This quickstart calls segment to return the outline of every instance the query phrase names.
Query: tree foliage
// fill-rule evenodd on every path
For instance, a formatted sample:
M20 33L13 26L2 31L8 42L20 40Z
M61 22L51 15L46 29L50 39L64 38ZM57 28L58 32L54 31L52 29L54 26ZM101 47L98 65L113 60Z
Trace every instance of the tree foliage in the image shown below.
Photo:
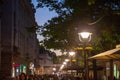
M63 50L67 50L74 47L78 46L79 42L78 37L78 32L85 30L85 31L89 31L93 33L93 37L92 42L95 47L95 49L104 51L105 50L109 48L113 48L118 42L120 42L119 38L120 38L119 34L120 30L119 28L120 22L119 24L120 18L120 1L118 0L78 0L37 0L38 2L38 8L44 7L48 7L50 11L51 10L55 10L58 15L58 16L53 18L46 23L41 28L42 32L41 35L42 35L46 38L41 42L48 48L59 49ZM107 47L106 49L104 48Z

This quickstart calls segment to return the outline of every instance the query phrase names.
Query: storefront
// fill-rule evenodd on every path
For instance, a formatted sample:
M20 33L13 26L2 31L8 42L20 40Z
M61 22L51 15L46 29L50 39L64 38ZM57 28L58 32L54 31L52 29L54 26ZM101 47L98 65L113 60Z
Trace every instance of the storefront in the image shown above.
M105 76L109 78L109 80L113 80L113 78L117 78L117 80L120 76L120 45L117 45L116 48L103 52L99 54L93 56L88 59L92 59L101 60L101 62L104 62L104 60L108 61L104 63L106 64L105 67L106 68L104 73L103 74L107 75Z
M116 63L114 63L114 77L116 77L118 79L120 76L120 64L119 66L120 62Z
M12 77L14 77L20 75L22 73L26 73L27 69L27 67L25 65L16 63L13 63L12 72Z

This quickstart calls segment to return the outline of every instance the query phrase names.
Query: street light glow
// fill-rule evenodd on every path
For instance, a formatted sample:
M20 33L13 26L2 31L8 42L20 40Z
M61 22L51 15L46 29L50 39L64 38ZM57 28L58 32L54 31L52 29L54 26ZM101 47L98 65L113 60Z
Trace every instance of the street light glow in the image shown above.
M81 37L84 38L88 38L90 35L90 33L88 32L84 32L80 33Z
M68 63L64 62L63 62L64 65Z
M53 68L53 71L56 71L56 68Z
M69 52L69 55L72 56L76 53L72 51L73 52Z
M82 42L86 41L84 42L88 41L88 43L91 39L91 33L89 32L82 32L77 34L79 35L79 40Z
M65 62L68 62L69 60L70 59L65 59Z

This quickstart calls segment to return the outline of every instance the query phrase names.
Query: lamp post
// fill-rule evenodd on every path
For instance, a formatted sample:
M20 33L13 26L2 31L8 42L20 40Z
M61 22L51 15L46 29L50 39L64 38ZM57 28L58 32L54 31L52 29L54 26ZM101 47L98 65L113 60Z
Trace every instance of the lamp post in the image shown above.
M72 58L75 54L75 52L71 51L70 53L69 51L70 59L70 65L72 68ZM71 69L71 73L72 75L72 71Z
M75 56L75 52L71 51L72 52L69 52L71 64L70 64L72 67L72 58L74 54Z
M79 37L79 39L82 43L83 41L84 47L83 46L84 56L84 69L85 67L84 72L85 70L84 75L84 80L88 80L89 78L88 64L87 57L87 53L85 51L86 45L91 39L91 33L87 32L80 32L82 33L78 33Z

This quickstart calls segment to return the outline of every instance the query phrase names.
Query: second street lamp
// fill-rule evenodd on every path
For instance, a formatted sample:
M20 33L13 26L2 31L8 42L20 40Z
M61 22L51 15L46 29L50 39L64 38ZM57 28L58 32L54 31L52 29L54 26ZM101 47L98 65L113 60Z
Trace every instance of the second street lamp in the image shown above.
M73 52L69 52L70 60L70 66L72 67L73 66L72 63L72 58L75 54L75 52L71 51ZM71 69L71 73L72 75L72 71Z
M88 64L87 57L87 53L85 51L86 45L91 39L91 33L87 32L80 32L82 33L78 33L79 37L79 39L82 43L83 41L84 48L83 46L84 56L84 69L85 67L84 72L84 80L89 80L89 78L87 77L89 77Z
M73 52L69 52L70 58L70 66L72 66L72 58L75 54L75 52L71 51Z

